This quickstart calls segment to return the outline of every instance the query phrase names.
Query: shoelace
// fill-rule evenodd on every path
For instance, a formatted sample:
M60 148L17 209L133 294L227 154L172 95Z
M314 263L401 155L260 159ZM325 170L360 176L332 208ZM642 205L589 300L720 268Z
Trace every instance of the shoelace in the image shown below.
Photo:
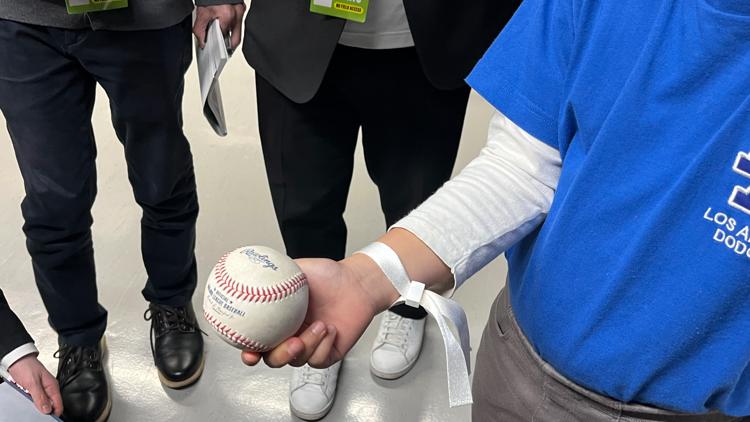
M408 336L412 328L412 320L405 318L391 312L389 312L383 325L383 329L381 339L383 343L392 345L401 349L406 349Z
M152 329L150 335L150 339L152 354L154 353L154 336L159 337L169 332L176 331L184 333L189 333L199 331L205 335L207 334L199 328L195 319L190 318L185 307L176 307L165 305L151 304L148 309L143 313L144 320L152 322Z
M325 381L328 377L328 369L320 370L315 369L305 364L302 369L301 380L303 384L311 384L320 386L324 385Z
M61 360L61 364L58 379L61 387L70 383L81 373L82 369L101 369L101 354L96 346L62 346L56 351L53 356Z

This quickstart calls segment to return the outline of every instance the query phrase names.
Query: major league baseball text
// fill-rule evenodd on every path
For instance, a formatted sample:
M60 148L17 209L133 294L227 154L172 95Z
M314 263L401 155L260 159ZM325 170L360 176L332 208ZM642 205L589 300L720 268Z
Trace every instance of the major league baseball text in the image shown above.
M203 308L205 318L226 342L238 348L262 352L269 350L296 333L303 321L307 310L308 298L308 288L306 278L294 261L273 249L261 246L249 246L237 249L223 256L212 270L206 286Z

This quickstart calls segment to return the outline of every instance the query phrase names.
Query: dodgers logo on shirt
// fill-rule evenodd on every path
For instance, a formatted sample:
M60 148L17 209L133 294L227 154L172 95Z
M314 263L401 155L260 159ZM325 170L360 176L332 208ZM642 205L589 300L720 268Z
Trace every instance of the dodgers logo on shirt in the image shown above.
M738 184L735 188L728 202L729 205L747 214L750 214L750 186L745 187ZM737 173L749 179L750 179L750 153L744 152L739 152L733 167L733 170Z
M733 216L732 210L726 211L709 207L704 214L703 219L717 225L711 240L724 246L736 254L750 259L750 226L744 218L740 215ZM731 207L750 215L750 178L750 152L739 152L733 166L733 171L747 179L744 183L735 186L727 202Z

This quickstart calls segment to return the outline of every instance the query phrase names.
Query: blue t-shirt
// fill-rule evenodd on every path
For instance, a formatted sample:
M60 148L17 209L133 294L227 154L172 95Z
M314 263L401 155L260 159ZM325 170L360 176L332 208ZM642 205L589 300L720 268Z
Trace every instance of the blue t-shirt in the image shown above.
M542 358L576 383L619 400L696 413L718 410L731 415L750 415L750 0L526 0L467 80L471 86L519 126L562 153L563 170L552 208L543 226L509 251L511 300L521 327Z

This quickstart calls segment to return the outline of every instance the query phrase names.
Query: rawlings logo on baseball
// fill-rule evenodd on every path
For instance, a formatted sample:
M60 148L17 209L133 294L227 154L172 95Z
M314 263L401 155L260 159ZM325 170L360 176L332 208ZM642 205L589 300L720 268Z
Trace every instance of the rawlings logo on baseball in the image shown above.
M274 271L278 271L278 267L271 261L267 255L263 255L259 253L251 247L250 247L243 250L242 253L246 255L251 261L251 262L262 265L267 268L273 269Z
M237 249L223 256L212 270L206 285L203 307L205 318L217 332L223 340L235 347L260 352L268 351L298 331L306 315L308 302L308 288L306 278L294 261L285 255L270 248L259 246L250 246Z

